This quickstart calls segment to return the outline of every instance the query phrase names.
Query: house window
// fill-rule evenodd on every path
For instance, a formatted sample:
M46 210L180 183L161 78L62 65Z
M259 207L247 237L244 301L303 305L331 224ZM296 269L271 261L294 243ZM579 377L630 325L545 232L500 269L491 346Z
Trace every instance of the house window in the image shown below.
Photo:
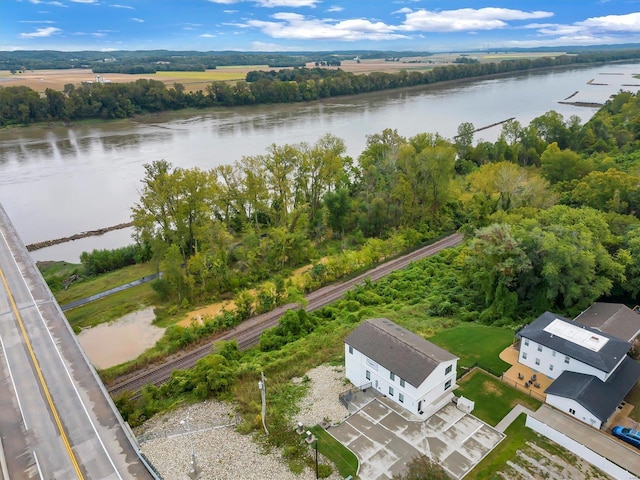
M450 365L446 367L445 374L446 375L450 374L452 370L452 365Z
M537 358L535 360L535 365L539 365L538 366L540 365L540 360L541 359Z
M522 356L523 360L526 360L527 358L527 354L526 352L522 352Z
M353 354L353 347L351 346L349 346L349 354Z
M529 345L529 339L526 339L525 337L524 341L524 345L527 346Z
M569 411L570 414L575 415L576 411L574 409L570 408Z
M404 379L400 379L400 385L401 387L405 387L405 381Z
M450 378L445 384L444 389L445 390L449 389L451 387L452 381Z
M556 351L554 350L552 350L552 357L555 357L556 355Z
M394 391L393 387L389 386L389 395L392 396L394 395Z
M554 370L554 365L552 364L549 365L549 370L552 371Z
M370 371L366 370L366 379L369 380L371 379L371 376Z
M398 398L400 403L404 403L404 395L401 393L399 393L399 397Z
M537 350L539 351L537 352L542 352L542 345L538 345Z
M564 362L565 364L569 364L570 362L570 358L569 356L565 356Z
M395 379L395 374L392 372L390 372L390 378L393 382Z

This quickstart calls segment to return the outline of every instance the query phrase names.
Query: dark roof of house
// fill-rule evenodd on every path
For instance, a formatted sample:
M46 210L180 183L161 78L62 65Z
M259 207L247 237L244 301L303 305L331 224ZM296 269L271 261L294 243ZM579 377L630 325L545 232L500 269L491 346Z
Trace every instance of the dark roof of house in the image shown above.
M573 320L587 326L592 327L620 339L631 342L640 334L640 314L623 304L613 303L596 302Z
M385 368L394 373L414 387L418 388L440 363L457 359L454 355L404 328L385 318L367 319L359 326L345 339L345 343L351 346Z
M631 344L593 328L577 323L550 312L545 312L533 322L518 332L519 336L531 340L607 373L612 371L631 348ZM586 329L595 334L609 339L598 352L543 330L556 319Z
M613 375L605 383L593 376L569 371L565 371L546 389L545 393L575 400L577 402L592 413L603 422L607 421L618 406L640 378L640 363L627 356Z

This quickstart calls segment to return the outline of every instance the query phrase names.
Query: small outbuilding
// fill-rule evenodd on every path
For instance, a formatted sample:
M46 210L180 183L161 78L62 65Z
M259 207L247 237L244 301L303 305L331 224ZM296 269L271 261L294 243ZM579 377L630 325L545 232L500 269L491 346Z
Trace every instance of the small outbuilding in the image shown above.
M456 370L458 357L404 328L385 318L367 319L345 339L345 361L346 377L355 385L362 388L373 388L416 415L426 418L453 399L453 390L456 386Z

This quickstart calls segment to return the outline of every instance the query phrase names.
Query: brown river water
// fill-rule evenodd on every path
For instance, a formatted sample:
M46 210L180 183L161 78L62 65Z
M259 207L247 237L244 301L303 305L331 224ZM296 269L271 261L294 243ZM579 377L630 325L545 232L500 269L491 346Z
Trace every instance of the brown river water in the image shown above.
M640 64L617 64L520 74L511 77L374 93L310 103L248 107L229 109L221 108L187 114L180 112L121 121L65 127L35 127L0 130L0 200L26 244L68 236L129 221L131 208L138 198L144 163L165 158L176 166L208 168L221 164L230 164L244 156L262 154L269 145L315 141L326 132L344 139L350 156L356 157L364 148L367 136L391 127L407 137L423 132L437 132L448 138L455 136L459 123L470 121L478 128L513 117L525 125L532 119L552 109L566 116L579 115L585 122L597 109L558 104L578 90L571 101L602 102L622 88L636 91L640 80L631 75L640 73ZM80 252L97 248L114 248L131 243L131 230L127 229L34 251L36 260L65 260L77 262ZM501 131L499 126L476 133L476 139L495 140Z

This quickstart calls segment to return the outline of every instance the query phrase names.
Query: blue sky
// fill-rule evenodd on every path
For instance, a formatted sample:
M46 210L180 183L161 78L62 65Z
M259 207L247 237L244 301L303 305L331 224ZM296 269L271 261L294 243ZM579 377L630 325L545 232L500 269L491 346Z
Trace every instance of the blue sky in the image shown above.
M136 49L278 51L367 49L435 51L522 47L640 43L640 0L508 0L249 0L0 0L0 50L29 49L82 50L131 50Z

